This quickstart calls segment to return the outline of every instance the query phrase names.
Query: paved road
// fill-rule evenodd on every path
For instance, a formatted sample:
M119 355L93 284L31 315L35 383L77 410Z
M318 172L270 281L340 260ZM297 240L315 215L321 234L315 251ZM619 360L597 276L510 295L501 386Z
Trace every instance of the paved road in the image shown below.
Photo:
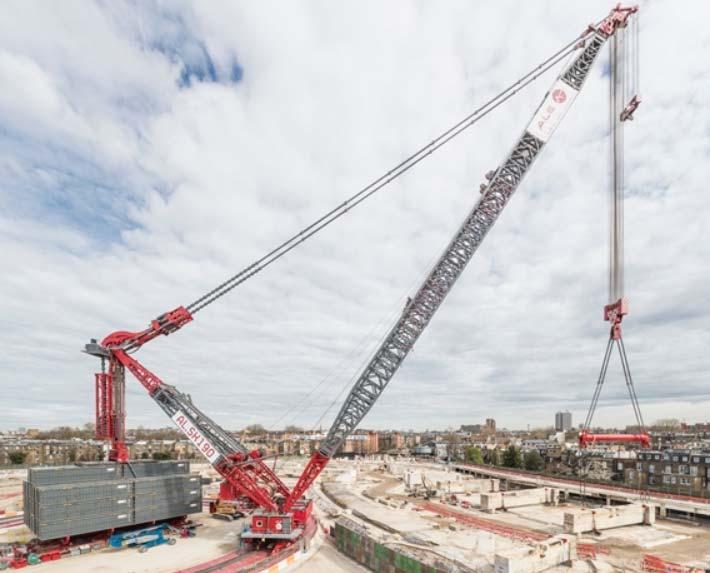
M367 573L368 570L353 561L339 552L330 541L325 541L319 551L311 558L294 569L292 573Z

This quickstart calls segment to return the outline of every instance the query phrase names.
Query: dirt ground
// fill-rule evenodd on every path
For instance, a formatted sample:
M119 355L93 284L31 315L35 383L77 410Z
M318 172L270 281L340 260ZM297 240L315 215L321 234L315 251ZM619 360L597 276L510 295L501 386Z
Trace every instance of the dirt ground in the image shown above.
M25 478L26 472L22 470L16 471L0 471L0 510L9 511L22 511L22 483Z
M642 526L633 526L604 532L598 538L598 542L609 548L613 557L625 562L637 562L646 554L657 556L668 561L684 565L705 568L710 568L710 528L697 525L686 525L666 520L658 521L654 527Z

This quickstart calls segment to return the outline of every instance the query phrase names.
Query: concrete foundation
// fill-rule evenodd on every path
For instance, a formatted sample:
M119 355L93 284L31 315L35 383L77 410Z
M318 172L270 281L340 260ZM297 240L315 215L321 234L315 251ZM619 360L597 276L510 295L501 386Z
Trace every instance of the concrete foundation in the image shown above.
M463 480L446 482L440 481L435 482L437 489L442 492L456 494L483 493L498 492L500 488L500 481L497 479L487 479L467 479ZM424 473L424 476L427 481L430 482L429 474Z
M422 486L422 476L421 471L417 470L409 470L404 473L405 484L407 488L412 489L418 486Z
M625 526L643 524L650 525L654 524L656 515L655 506L648 504L628 504L630 505L613 506L591 509L583 508L565 512L564 517L564 529L566 533L574 534L599 531Z
M437 470L428 468L420 469L404 469L401 474L397 473L401 468L390 464L390 474L403 477L405 487L410 491L426 485L443 493L457 494L496 492L500 490L500 480L493 478L487 478L473 479L454 472Z
M532 505L549 504L557 505L559 502L559 490L552 488L534 488L532 489L518 490L502 492L498 491L486 493L482 493L480 497L480 506L483 511L494 512L499 509L508 509L512 508Z
M369 570L378 573L446 573L452 571L452 564L441 558L431 554L426 560L422 557L418 556L406 547L388 547L380 540L372 536L367 530L350 520L342 517L335 522L335 537L338 550ZM475 569L457 565L455 570L461 573L474 573Z
M482 493L492 492L496 492L500 491L500 479L476 479L474 480L470 480L478 484L478 491Z
M573 562L577 559L576 540L574 536L568 535L559 535L534 547L520 547L496 554L494 560L495 573L534 573L541 572L553 567Z

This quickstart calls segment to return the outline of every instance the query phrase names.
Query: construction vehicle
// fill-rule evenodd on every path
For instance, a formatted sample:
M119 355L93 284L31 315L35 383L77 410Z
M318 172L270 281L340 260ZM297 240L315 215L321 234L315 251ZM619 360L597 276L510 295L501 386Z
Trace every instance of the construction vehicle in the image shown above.
M234 499L231 492L223 493L221 490L218 498L210 502L210 513L213 518L230 521L246 516L254 510L254 504L250 502L247 498L242 498ZM225 481L222 485L228 485Z
M176 543L175 539L166 535L170 531L169 524L161 524L155 526L117 533L111 535L108 542L109 546L114 548L137 547L140 553L146 552L149 548L165 544L172 545Z
M125 439L125 371L129 369L157 403L224 479L220 493L233 499L247 498L255 507L250 524L241 535L243 540L281 544L300 538L310 518L313 501L303 497L347 438L374 405L446 297L578 95L601 49L617 30L623 28L637 9L617 6L599 23L591 26L535 69L469 116L380 178L248 267L192 303L160 315L144 330L136 332L118 331L108 335L99 343L94 339L85 348L86 352L101 359L102 370L95 376L97 437L112 441L110 457L120 462L129 460ZM399 318L351 389L320 448L312 455L294 488L289 490L264 461L260 452L249 450L196 407L190 397L165 382L135 359L135 351L158 336L172 334L193 320L195 314L259 272L415 165L559 62L572 58L555 81L510 152L499 166L486 175L487 182L480 186L480 197L416 294L409 299Z

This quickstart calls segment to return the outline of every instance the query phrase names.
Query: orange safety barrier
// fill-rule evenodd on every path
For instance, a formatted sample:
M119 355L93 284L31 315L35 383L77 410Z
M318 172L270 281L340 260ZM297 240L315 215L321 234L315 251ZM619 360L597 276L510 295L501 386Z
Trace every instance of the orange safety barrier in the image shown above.
M63 553L59 550L51 550L53 551L48 551L41 555L40 556L40 560L43 562L51 561L60 559Z
M601 554L606 555L610 555L610 550L604 546L591 543L577 543L577 553L579 557L590 559L594 559Z
M701 568L697 568L684 565L665 560L662 558L654 555L644 554L642 561L642 570L654 573L701 573L705 570Z

